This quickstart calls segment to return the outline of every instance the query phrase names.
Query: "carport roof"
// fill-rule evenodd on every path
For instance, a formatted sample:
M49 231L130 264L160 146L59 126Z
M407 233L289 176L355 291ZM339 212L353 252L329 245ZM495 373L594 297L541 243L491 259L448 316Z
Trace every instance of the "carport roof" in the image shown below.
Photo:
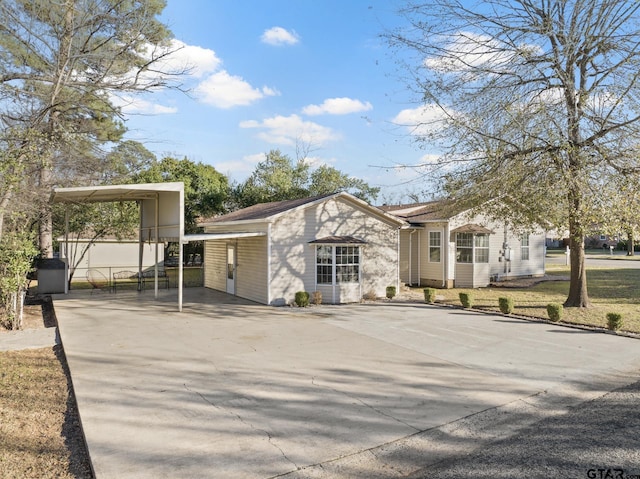
M92 186L61 188L55 188L52 192L50 199L52 203L78 203L101 202L131 201L149 199L155 198L156 193L167 192L178 192L184 189L183 182L171 182L169 183L132 184L120 185Z

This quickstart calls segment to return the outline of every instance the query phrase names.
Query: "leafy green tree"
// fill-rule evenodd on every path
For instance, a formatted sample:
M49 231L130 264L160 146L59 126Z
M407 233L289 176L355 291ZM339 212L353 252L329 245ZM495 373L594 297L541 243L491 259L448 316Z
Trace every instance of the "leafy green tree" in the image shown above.
M334 193L341 191L347 191L366 201L374 201L380 188L371 187L362 180L351 177L330 166L322 165L313 169L305 159L294 160L279 150L271 150L266 156L265 160L259 163L252 174L246 181L235 188L234 199L237 207L241 208L260 203L287 200Z
M307 184L309 176L309 165L303 160L294 161L288 156L283 154L278 150L271 150L266 156L265 160L258 163L254 171L248 179L237 188L235 196L239 207L242 208L256 204L304 197L308 195Z
M371 202L375 201L381 188L369 186L365 181L348 175L330 166L322 165L311 172L308 191L311 196L321 195L335 193L341 191L348 191L364 201Z
M27 274L32 268L33 260L37 254L37 250L32 239L25 233L11 233L3 236L0 240L0 320L10 329L21 329L23 299L28 283Z
M51 212L46 201L52 185L62 184L70 178L95 171L91 163L100 160L99 150L104 146L119 140L125 130L119 110L114 103L114 96L152 90L158 87L174 85L182 70L161 72L168 64L160 64L170 52L170 32L158 18L165 6L164 0L65 0L53 2L46 0L3 0L0 4L0 89L0 127L21 134L13 143L14 171L29 169L33 163L28 161L33 150L39 149L40 162L34 170L28 170L32 191L38 191L40 215L36 218L40 226L39 243L44 256L51 256L52 236ZM19 182L13 181L5 185L0 202L1 217L17 198ZM33 147L33 137L46 140Z
M584 257L584 236L594 220L594 197L598 195L600 173L605 170L616 180L620 174L636 174L640 167L634 154L640 134L640 76L637 71L640 58L639 2L623 0L489 0L470 6L456 0L434 0L409 4L402 12L410 26L386 35L392 46L400 51L396 58L406 60L406 71L412 75L411 86L420 97L422 119L411 121L418 142L443 152L439 160L423 165L431 176L445 185L444 191L473 205L490 205L499 210L488 213L519 216L518 220L532 224L552 221L569 229L571 272L570 290L564 306L589 307ZM499 204L508 206L500 211Z

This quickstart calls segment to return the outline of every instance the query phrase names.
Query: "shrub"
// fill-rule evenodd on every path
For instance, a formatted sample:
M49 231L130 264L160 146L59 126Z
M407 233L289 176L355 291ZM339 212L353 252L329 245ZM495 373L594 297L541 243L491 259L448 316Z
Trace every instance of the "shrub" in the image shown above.
M547 306L547 312L550 320L556 322L561 320L563 315L563 307L561 304L557 303L549 303Z
M363 295L363 299L366 300L374 301L377 299L377 295L375 291L374 290L370 290Z
M322 292L320 291L314 291L311 296L311 301L314 305L318 305L322 304Z
M295 293L295 304L299 307L307 307L309 304L309 298L310 296L308 292L304 291L299 291Z
M396 294L396 287L394 286L388 286L386 289L386 296L388 299L392 299Z
M426 303L432 304L435 302L436 298L436 290L437 289L428 287L423 289L424 297Z
M613 331L619 330L622 326L623 325L622 316L620 313L607 313L606 318L607 316L607 321L608 329L612 330Z
M499 303L499 307L500 311L504 314L512 314L514 310L514 303L513 298L507 297L499 297L498 301Z
M473 305L474 299L472 293L466 292L461 292L460 291L459 296L461 303L464 308L471 308Z

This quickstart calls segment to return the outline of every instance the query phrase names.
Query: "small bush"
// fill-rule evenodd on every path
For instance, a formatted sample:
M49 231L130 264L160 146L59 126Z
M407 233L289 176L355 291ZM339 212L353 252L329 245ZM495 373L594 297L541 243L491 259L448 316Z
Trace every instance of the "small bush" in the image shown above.
M309 304L309 298L310 296L308 292L304 291L299 291L295 293L295 304L299 307L307 307Z
M374 290L370 290L363 295L363 299L373 301L377 299L377 295L375 291Z
M460 301L463 307L466 308L472 308L474 300L472 293L470 293L460 292L459 295Z
M391 299L396 296L396 287L394 286L388 286L386 289L386 297L389 299Z
M318 305L322 304L322 292L320 291L314 291L311 296L311 301L314 305Z
M557 303L549 303L547 306L547 312L550 320L556 322L561 320L563 315L563 307L561 304Z
M619 330L622 326L623 325L622 316L620 313L607 313L606 318L607 316L607 321L608 329L612 330L613 331Z
M423 289L424 296L425 302L431 304L435 303L436 297L436 290L437 289L428 287Z
M500 311L504 314L512 314L514 310L514 303L513 298L507 297L499 297L498 302L499 300L499 307Z

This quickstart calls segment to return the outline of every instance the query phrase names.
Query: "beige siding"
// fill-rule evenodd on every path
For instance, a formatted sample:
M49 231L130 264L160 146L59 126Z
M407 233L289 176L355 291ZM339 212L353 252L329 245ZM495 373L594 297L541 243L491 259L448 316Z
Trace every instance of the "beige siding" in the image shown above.
M469 263L456 263L455 268L455 284L454 282L456 288L474 288L474 265Z
M204 241L204 285L205 287L222 291L226 291L226 243L223 241Z
M235 242L237 263L236 270L236 295L254 301L264 304L268 304L267 269L267 237L256 237L254 238L239 239Z
M323 301L330 302L331 294L324 285L321 289L316 286L315 263L315 246L308 242L328 236L352 236L368 242L362 248L360 262L362 285L355 290L351 285L344 285L336 294L336 302L348 300L355 301L360 299L360 295L371 291L384 297L386 286L398 284L398 229L354 205L338 198L301 210L290 211L272 225L272 253L271 304L286 304L293 301L296 291L304 290L311 292L317 289L323 291Z
M446 230L446 223L430 223L425 225L425 229L421 233L421 238L420 251L421 255L420 274L420 283L426 286L441 287L443 284L443 278L445 274L445 267L448 256L447 251L449 247ZM429 257L429 231L440 232L441 236L441 262L430 262Z
M424 235L424 231L415 229L405 229L400 231L400 261L399 265L400 275L400 281L408 285L418 284L420 280L420 266L421 260L420 256L421 242Z

